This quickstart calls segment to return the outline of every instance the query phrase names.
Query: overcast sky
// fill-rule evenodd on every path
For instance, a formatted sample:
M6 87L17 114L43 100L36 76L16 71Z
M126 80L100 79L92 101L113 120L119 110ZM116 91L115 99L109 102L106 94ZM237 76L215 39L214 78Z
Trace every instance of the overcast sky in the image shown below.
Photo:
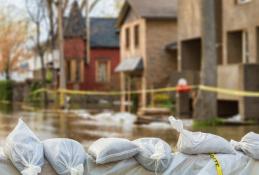
M12 17L20 19L24 19L28 18L27 10L26 5L26 1L28 0L0 0L0 8L3 9L9 9L8 12ZM117 17L119 10L116 5L117 2L121 2L121 5L124 0L101 0L93 10L91 14L91 16L96 17ZM44 40L48 37L47 36L46 24L42 24L42 30L46 30L43 34L41 38L43 40ZM70 0L70 4L71 3L75 0ZM95 0L90 0L91 2ZM68 15L67 11L66 14L67 15ZM76 0L79 1L80 3L80 0Z
M101 0L100 2L93 11L91 15L94 16L98 16L102 17L103 16L116 17L118 14L118 10L116 7L116 2L122 2L125 0ZM2 7L11 6L15 6L19 12L24 13L22 15L26 14L26 0L0 0L0 6ZM71 4L73 1L74 0L70 0ZM81 0L77 0L79 1ZM90 0L92 1L94 0Z

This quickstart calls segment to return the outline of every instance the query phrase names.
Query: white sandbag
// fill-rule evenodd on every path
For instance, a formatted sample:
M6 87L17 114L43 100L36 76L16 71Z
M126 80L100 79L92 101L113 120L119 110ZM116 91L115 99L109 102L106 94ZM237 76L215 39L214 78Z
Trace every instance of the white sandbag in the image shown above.
M231 140L231 144L233 145L236 150L244 152L247 156L252 157L254 159L259 160L259 134L257 134L253 132L250 132L244 136L239 143L233 140Z
M50 140L46 140L43 142L44 146L44 151L46 159L48 160L51 165L55 170L57 174L62 175L83 175L84 171L84 166L86 162L86 158L87 156L81 144L76 141L69 139L48 139Z
M173 117L169 117L169 120L173 128L179 132L180 134L178 141L177 146L178 151L187 154L205 154L214 153L231 154L235 154L235 151L229 142L223 138L219 136L207 133L197 132L193 132L186 130L183 128L183 124L181 120L177 120Z
M17 125L13 131L9 134L6 140L6 142L4 146L4 152L14 165L20 172L23 175L36 175L40 173L41 169L44 164L44 158L43 145L41 142L28 127L20 118L19 121Z
M98 140L91 145L88 150L89 154L93 156L93 158L95 158L97 164L103 164L118 161L127 159L132 157L138 153L139 151L139 149L137 145L130 141L126 139L116 138L102 138Z
M157 173L158 172L160 173L165 171L168 167L170 164L172 159L171 148L166 142L158 138L142 138L134 141L134 143L138 145L140 149L140 151L135 157L138 162L145 168L150 171Z

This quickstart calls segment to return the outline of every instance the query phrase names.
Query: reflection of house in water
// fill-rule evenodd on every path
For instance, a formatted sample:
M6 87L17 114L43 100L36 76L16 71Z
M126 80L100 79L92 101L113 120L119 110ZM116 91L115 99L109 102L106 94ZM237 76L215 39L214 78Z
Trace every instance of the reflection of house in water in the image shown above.
M143 113L150 104L150 95L145 92L146 89L157 88L164 87L172 71L177 69L177 55L176 51L177 31L177 10L176 12L177 5L175 0L160 0L159 2L156 0L127 0L124 5L118 20L118 25L120 29L121 62L117 68L117 72L121 72L121 87L122 91L141 90L141 94L137 98L139 112ZM122 97L122 111L130 110L128 106L124 103L131 100L132 96L125 93Z
M231 89L253 91L259 91L259 79L254 76L259 74L259 68L258 64L259 60L259 38L259 25L257 9L259 6L259 1L255 1L223 0L217 0L215 5L217 27L218 57L218 87ZM179 61L180 59L179 70L183 72L188 71L193 73L193 75L199 76L199 72L201 67L201 56L202 50L201 45L202 39L201 16L201 0L180 0L178 3L178 29ZM219 94L218 97L218 116L231 115L240 112L243 117L250 118L258 117L259 113L259 107L258 109L259 100L255 98L244 98ZM188 75L187 78L191 84L199 84L198 78L193 81Z

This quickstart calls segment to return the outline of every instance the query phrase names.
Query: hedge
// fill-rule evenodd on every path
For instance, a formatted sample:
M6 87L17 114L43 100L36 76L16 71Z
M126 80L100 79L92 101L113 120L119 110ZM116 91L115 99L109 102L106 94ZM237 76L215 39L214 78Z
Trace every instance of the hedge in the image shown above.
M12 101L12 95L13 85L12 81L8 81L2 80L4 81L0 81L0 101Z

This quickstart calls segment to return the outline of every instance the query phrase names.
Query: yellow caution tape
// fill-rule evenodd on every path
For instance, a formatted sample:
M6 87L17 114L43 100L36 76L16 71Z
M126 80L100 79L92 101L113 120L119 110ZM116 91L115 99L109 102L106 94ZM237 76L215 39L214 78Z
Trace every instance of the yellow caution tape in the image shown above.
M216 169L217 173L217 175L223 175L223 173L220 163L217 158L215 154L210 154L210 158L212 159L215 164Z
M216 92L216 93L229 95L243 97L259 97L259 92L243 91L239 90L227 89L215 87L206 86L202 85L201 84L198 88L201 90L211 92Z
M76 90L60 89L56 90L42 89L37 90L33 92L33 94L44 93L42 92L53 93L61 93L73 95L91 95L104 96L102 95L116 96L124 94L139 94L143 92L148 93L158 93L169 92L173 92L177 91L177 87L166 87L168 88L151 89L143 90L125 91L112 91L108 92L104 91L88 91ZM190 86L191 89L197 88L199 86Z
M143 92L148 93L156 93L173 92L177 91L177 87L166 87L168 88L150 89L144 90L124 91L112 91L108 92L104 91L88 91L76 90L60 89L56 90L42 89L37 90L32 93L33 94L43 93L44 92L51 93L55 94L56 93L71 95L86 95L105 96L117 96L125 94L139 94ZM243 97L259 97L259 92L245 91L230 89L221 88L202 85L198 85L198 86L193 85L188 87L193 90L195 89L203 91L212 92L220 94Z

